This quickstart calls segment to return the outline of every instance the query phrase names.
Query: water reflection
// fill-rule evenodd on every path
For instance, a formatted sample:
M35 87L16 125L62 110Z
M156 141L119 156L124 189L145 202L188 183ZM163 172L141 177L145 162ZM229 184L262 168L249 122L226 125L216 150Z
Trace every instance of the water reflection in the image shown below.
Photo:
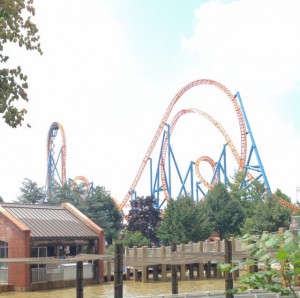
M124 281L123 290L123 298L129 298L144 295L155 295L171 294L171 281L165 282L147 282L149 283L135 282L130 280L128 281ZM179 281L178 288L180 293L198 293L208 291L223 291L225 286L225 280L218 280L210 279L208 280L197 280ZM41 297L50 298L72 298L76 297L76 288L71 288L69 289L33 292L19 292L1 293L0 298L36 298ZM110 282L99 285L87 286L84 287L84 298L105 297L109 298L114 297L114 282Z

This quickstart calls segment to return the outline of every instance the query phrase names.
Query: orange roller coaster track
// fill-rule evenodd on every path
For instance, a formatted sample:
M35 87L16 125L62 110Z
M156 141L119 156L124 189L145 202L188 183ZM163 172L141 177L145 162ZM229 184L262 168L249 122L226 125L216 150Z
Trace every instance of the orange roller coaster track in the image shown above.
M193 108L185 109L178 112L174 117L171 123L170 128L170 136L177 122L181 116L191 113L196 113L201 116L202 116L213 124L221 133L224 137L228 146L229 146L234 157L239 164L241 160L237 150L228 134L221 124L208 114L200 110ZM164 141L161 161L161 175L162 187L165 197L168 202L169 198L169 193L167 189L166 183L165 170L164 168L165 164L165 158L167 149L168 141L168 135ZM211 189L211 185L204 179L200 173L199 169L199 165L201 161L206 161L211 165L214 170L216 163L209 157L199 157L195 164L195 170L200 182L204 185L209 189Z
M184 93L194 87L202 85L210 85L222 91L229 99L233 105L237 118L240 130L241 146L241 153L239 154L228 134L221 124L206 113L195 108L185 109L178 112L172 121L169 127L169 133L164 140L162 151L160 172L161 174L161 187L164 193L165 199L169 201L169 193L167 187L165 169L165 158L168 144L168 140L179 118L183 115L190 113L196 113L202 116L211 122L221 133L225 139L227 144L230 148L233 155L237 163L238 163L239 171L245 171L248 181L256 180L249 171L251 169L250 160L253 151L256 155L260 165L252 167L254 168L259 166L263 177L268 191L270 192L270 188L261 162L249 124L239 93L234 95L224 86L218 82L207 79L203 79L201 80L196 80L185 86L177 93L170 103L161 121L149 147L144 157L134 180L123 201L118 205L118 209L122 210L135 190L135 189L149 159L160 137L174 106ZM208 156L201 156L195 163L195 171L201 183L209 189L213 186L205 180L200 173L199 166L201 162L205 161L209 163L213 169L216 167L216 163ZM247 135L249 132L252 145L251 151L246 164L247 146ZM287 202L280 198L278 198L281 203L294 211L299 210L299 207ZM213 184L217 182L218 177L216 177ZM248 132L245 130L247 126Z
M236 112L239 124L241 137L241 158L239 164L240 169L244 168L246 157L247 148L246 133L246 127L243 115L235 96L224 86L218 82L213 80L205 79L201 79L192 82L182 88L175 96L170 103L161 121L149 147L143 159L138 171L132 184L125 197L118 207L121 211L128 201L132 193L135 189L149 159L155 147L160 136L173 108L182 95L192 88L198 86L205 85L209 85L217 88L227 95L227 96L232 103Z
M52 183L55 176L57 176L59 181L62 185L66 183L66 139L64 129L62 125L58 122L53 122L50 127L48 134L47 143L47 168L46 191L46 196L48 201L50 200L52 193ZM61 139L62 143L61 147L59 151L57 161L55 158L54 153L55 149L54 140L56 137L59 129L61 133ZM61 173L58 172L57 165L59 157L61 160Z

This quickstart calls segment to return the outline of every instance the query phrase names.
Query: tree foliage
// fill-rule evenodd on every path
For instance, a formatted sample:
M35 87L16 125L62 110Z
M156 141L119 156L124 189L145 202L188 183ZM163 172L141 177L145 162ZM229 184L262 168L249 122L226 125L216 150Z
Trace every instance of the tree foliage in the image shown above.
M43 187L39 187L36 182L34 182L31 180L27 178L26 177L22 183L22 187L20 187L20 189L21 195L18 197L17 202L27 204L38 204L42 202L44 197L44 192Z
M278 200L273 197L269 197L264 201L260 202L257 206L255 213L253 217L253 229L260 233L264 231L273 232L277 232L280 227L284 227L288 228L290 223L291 210L281 204Z
M148 246L148 239L139 231L132 232L127 230L123 232L125 233L124 234L123 245L131 248L134 246L140 247L144 246Z
M9 57L5 52L6 46L9 44L15 44L20 47L25 47L26 50L38 51L41 55L42 53L40 45L37 26L33 23L31 19L35 14L35 10L33 6L33 0L0 0L0 62L3 64L8 61ZM27 111L23 108L20 108L14 103L20 99L28 101L26 89L28 89L27 76L22 71L20 65L15 68L0 68L0 112L8 125L12 127L16 127L22 124L25 115Z
M255 236L245 235L242 240L250 244L245 248L251 252L250 258L232 269L226 264L219 266L225 270L231 270L231 272L241 269L245 269L245 266L260 266L262 270L253 273L242 275L239 280L243 285L233 290L236 291L244 291L248 288L256 288L278 293L285 295L293 295L293 297L298 297L295 292L294 287L295 277L300 274L300 241L299 236L293 235L291 231L286 231L282 234L274 234L264 233L258 238Z
M290 203L291 203L291 198L280 190L281 189L277 189L274 195L276 196L274 197L278 197Z
M208 214L208 216L213 227L213 230L219 234L221 239L223 238L239 232L241 227L244 223L245 215L244 211L239 200L232 198L226 188L223 184L220 183L215 185L213 189L209 192L204 202L204 207Z
M109 192L103 187L97 186L90 196L87 197L84 202L77 207L81 211L98 225L105 230L105 238L109 246L113 240L119 237L120 231L122 227L122 215L119 211L112 198Z
M159 227L158 232L158 236L163 243L167 245L174 243L174 244L187 243L190 241L197 242L208 238L212 231L210 223L201 203L197 204L192 198L188 197L182 197L177 200L170 199L165 210L162 222Z
M156 235L156 232L161 221L160 212L156 207L156 202L153 197L147 196L146 198L142 197L138 197L135 199L130 201L131 207L128 214L128 221L127 230L132 232L136 231L140 231L143 235L149 239L150 243L157 245L158 243L158 239Z

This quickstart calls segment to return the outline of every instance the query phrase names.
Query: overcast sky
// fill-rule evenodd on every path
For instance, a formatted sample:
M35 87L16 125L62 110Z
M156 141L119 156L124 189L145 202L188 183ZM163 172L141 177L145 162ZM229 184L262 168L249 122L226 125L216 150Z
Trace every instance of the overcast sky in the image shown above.
M72 179L81 174L96 185L104 186L119 201L123 200L135 176L160 122L171 100L180 89L192 81L200 79L211 79L222 83L233 93L240 92L252 131L273 193L278 188L296 200L296 187L300 186L300 83L300 21L299 15L300 5L299 0L238 0L232 1L136 0L90 1L68 0L35 0L36 14L34 20L38 27L44 54L40 56L36 53L10 48L10 64L20 65L29 78L29 92L30 102L24 104L28 111L25 122L31 125L31 130L24 125L16 129L9 128L4 122L0 123L1 147L0 194L6 202L15 200L20 193L19 189L25 177L37 182L39 186L45 186L47 170L47 134L52 123L58 120L64 127L67 145L67 177ZM197 115L186 115L174 129L172 144L177 160L184 173L190 162L203 155L218 159L225 141L213 125ZM223 93L210 86L198 86L187 92L174 107L169 121L181 108L195 108L205 111L223 125L239 152L241 147L238 123L232 104ZM148 167L136 187L139 195L149 195ZM228 166L232 174L238 165L233 162ZM60 134L56 146L60 148Z

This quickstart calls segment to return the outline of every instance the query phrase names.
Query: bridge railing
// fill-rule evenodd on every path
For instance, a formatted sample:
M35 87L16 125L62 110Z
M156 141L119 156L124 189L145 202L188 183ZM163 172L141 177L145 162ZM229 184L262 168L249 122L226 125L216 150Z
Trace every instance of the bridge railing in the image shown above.
M171 256L171 246L162 246L160 247L135 247L131 248L125 247L125 258L131 258L156 257ZM186 243L188 244L183 244L177 245L177 251L194 252L224 252L225 244L224 246L224 241L217 240L213 241L207 240L203 242L201 241L196 243L192 242ZM232 241L232 245L233 251L246 251L244 243L239 239L231 237L233 238L229 239Z

